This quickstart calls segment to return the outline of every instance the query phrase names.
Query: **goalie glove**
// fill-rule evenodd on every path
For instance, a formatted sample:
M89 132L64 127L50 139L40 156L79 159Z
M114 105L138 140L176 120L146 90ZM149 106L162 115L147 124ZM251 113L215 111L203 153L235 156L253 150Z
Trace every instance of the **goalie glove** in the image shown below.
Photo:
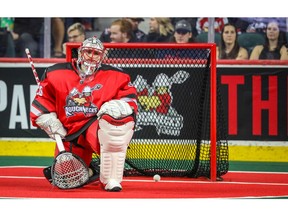
M101 107L97 114L98 117L100 118L103 114L107 114L111 116L116 119L122 118L130 115L134 112L133 111L129 104L126 102L122 100L111 100L111 101L104 103Z
M44 114L40 116L36 119L36 124L42 129L53 139L55 139L55 134L59 134L63 139L65 137L67 133L59 119L57 117L56 113L52 112L48 114Z

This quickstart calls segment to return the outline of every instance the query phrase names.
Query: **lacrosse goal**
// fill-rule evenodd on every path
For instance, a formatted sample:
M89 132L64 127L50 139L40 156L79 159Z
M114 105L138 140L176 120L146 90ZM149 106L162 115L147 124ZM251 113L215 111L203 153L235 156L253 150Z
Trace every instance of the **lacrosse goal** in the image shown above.
M124 176L141 175L152 176L156 174L163 176L194 177L207 177L213 181L219 179L228 172L228 148L226 122L224 117L220 91L217 81L216 70L216 45L207 43L184 44L124 43L120 44L108 43L104 45L107 50L105 58L103 63L120 67L130 74L132 83L137 88L139 112L136 118L135 132L127 152ZM77 49L81 43L68 43L66 60L70 61L77 56Z

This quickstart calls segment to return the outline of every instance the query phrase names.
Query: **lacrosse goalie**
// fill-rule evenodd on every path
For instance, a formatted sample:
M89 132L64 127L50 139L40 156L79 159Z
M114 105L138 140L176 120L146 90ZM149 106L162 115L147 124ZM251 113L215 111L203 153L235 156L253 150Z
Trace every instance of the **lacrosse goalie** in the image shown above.
M94 36L85 40L78 49L78 58L72 59L72 62L63 63L59 63L49 67L45 71L41 79L40 85L31 106L30 117L33 125L42 129L53 139L55 134L59 134L62 138L64 145L66 151L72 152L80 157L86 163L89 168L89 174L90 178L88 183L99 180L105 191L122 191L121 183L123 178L124 167L127 149L134 133L135 117L138 111L136 99L136 89L131 83L130 76L121 69L108 65L102 63L105 54L105 50L101 41ZM48 167L43 170L45 178L52 183L50 167ZM99 157L101 162L99 166L92 163L92 156L95 152ZM60 152L55 147L55 156Z

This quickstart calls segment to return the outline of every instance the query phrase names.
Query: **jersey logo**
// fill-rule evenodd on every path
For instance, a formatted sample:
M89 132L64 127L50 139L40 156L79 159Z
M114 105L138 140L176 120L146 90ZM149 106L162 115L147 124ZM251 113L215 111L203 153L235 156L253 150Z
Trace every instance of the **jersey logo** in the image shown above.
M83 89L81 93L77 88L73 88L69 93L69 94L66 98L66 104L65 109L66 115L67 117L72 116L79 113L83 113L87 117L96 115L98 111L98 107L93 103L93 97L92 93L94 90L98 90L102 88L102 84L96 84L94 87L86 86Z

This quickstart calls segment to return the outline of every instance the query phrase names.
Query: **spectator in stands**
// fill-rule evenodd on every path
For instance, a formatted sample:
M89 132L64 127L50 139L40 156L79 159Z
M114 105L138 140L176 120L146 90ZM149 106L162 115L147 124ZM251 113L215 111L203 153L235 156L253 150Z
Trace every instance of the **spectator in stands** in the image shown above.
M229 23L231 23L235 25L237 29L237 33L239 34L246 33L255 33L253 32L261 33L265 33L266 29L266 19L268 18L251 17L253 18L244 17L242 18L229 18Z
M110 35L110 27L106 28L102 31L102 32L99 39L104 43L104 42L108 43L111 42Z
M64 40L65 34L65 29L64 20L63 18L55 17L56 18L51 18L52 35L53 41L53 50L52 57L59 58L64 57L63 53L62 52L62 45Z
M267 25L267 27L265 37L265 44L263 45L258 45L254 47L250 56L250 60L267 59L272 59L276 60L277 59L284 60L288 60L287 45L287 41L285 33L285 32L279 30L279 23L275 20L271 20Z
M197 18L193 17L194 18L189 17L191 18L185 17L173 17L169 19L172 21L170 22L174 25L172 26L175 26L177 22L181 20L185 20L190 24L192 29L192 33L195 39L196 36L197 38L198 33L196 27Z
M254 20L250 20L253 18L250 18L251 19L247 21L251 21L250 22L246 29L246 32L250 33L252 32L265 33L266 29L266 25L265 20L262 19L264 18L254 18L252 19Z
M184 19L178 21L175 25L175 31L171 39L171 42L182 44L185 43L195 43L196 41L195 37L193 35L192 31L192 27L188 21ZM165 58L170 57L177 58L198 59L206 59L208 54L207 50L205 49L194 49L196 48L190 49L177 49L173 48L175 49L166 49L166 51L162 50L158 54L158 58L160 53L162 56L164 52L165 54Z
M95 18L89 17L84 17L80 18L65 18L65 26L67 30L73 23L77 23L77 22L81 23L84 27L85 31L90 31L95 30L97 29L93 29L93 23Z
M127 17L126 19L131 22L132 26L133 32L138 42L144 42L146 40L147 34L143 32L143 31L139 29L139 24L145 20L142 18L133 17L131 18Z
M145 19L141 18L132 18L126 17L128 18L122 18L128 20L130 22L131 22L134 35L135 35L135 40L136 38L137 42L142 42L146 40L146 35L143 31L139 29L139 24ZM110 37L111 33L110 32L110 28L106 28L101 34L100 39L103 42L111 42L111 38Z
M77 22L68 27L67 32L68 43L69 42L82 42L84 41L86 37L85 33L85 29L84 25L83 25L79 22ZM65 42L62 46L63 50L63 54L67 55L66 54L66 44Z
M198 34L200 34L204 32L208 32L209 22L208 23L208 18L206 18L200 17L202 18L198 18L196 24L196 28L198 32ZM228 23L228 18L222 17L215 17L214 22L214 29L216 33L221 33L223 28L226 23Z
M126 19L118 19L114 21L113 21L110 27L110 38L112 43L118 43L137 42L137 40L133 32L133 27L131 23L131 22Z
M171 22L170 18L165 18L151 17L149 23L149 31L147 35L147 40L144 42L153 42L157 43L162 42L168 42L170 39L174 31L174 28Z
M111 43L127 43L136 42L135 35L134 35L131 22L125 19L117 19L112 22L110 28L110 39ZM120 49L114 48L112 49L106 49L106 53L108 58L129 58L133 57L133 52L129 49Z
M195 42L195 38L193 37L192 28L189 22L183 19L183 20L178 21L175 25L175 31L172 37L171 38L171 42L182 43L191 43Z
M286 22L286 18L284 17L276 17L272 18L264 17L243 17L239 18L229 18L229 22L232 23L234 23L237 28L238 35L239 34L248 32L249 33L254 32L261 33L265 34L267 27L267 23L271 20L276 20L278 21L280 30L284 31L285 32L287 31Z
M43 50L44 44L42 43L43 41L44 22L44 18L20 18L16 17L14 21L14 38L16 50L16 56L21 57L27 57L26 55L25 48L29 48L30 52L33 57L43 57Z
M217 59L229 59L240 60L244 60L248 59L248 52L244 47L240 47L238 43L237 37L238 37L236 26L233 24L229 23L225 24L222 32L221 33L221 37L220 46L217 47Z
M129 43L138 42L138 41L134 34L133 29L131 22L126 19L118 19L114 21L113 21L110 27L110 35L111 43ZM132 49L134 50L123 48L116 49L118 48L114 48L112 49L107 50L107 57L110 58L144 58L148 56L149 52L144 50L138 49Z
M183 19L184 20L179 20L175 25L175 31L173 35L171 37L169 42L176 43L191 43L195 42L195 40L192 33L192 28L189 22ZM174 48L172 49L163 49L155 51L155 57L158 58L195 58L195 52L189 49L182 49Z

